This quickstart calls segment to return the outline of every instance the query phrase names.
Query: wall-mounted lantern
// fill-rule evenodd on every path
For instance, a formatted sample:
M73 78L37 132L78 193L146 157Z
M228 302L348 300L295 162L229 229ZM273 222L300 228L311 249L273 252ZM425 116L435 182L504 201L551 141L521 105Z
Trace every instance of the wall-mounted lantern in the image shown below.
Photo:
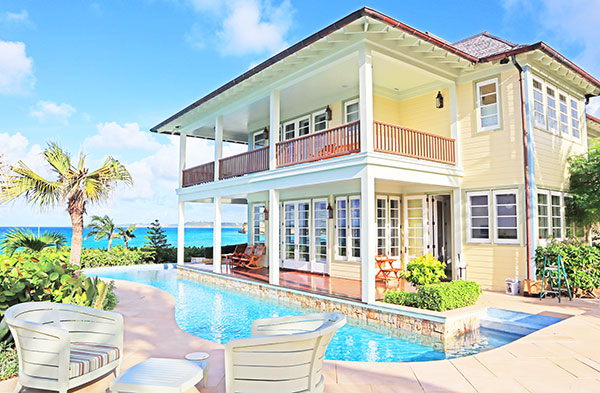
M436 108L440 109L443 108L444 104L444 99L440 91L439 90L436 96Z
M331 121L332 119L332 111L330 107L328 105L325 111L326 115L326 119L327 121Z
M266 126L263 131L262 136L262 137L264 140L268 140L269 138L269 131L267 126Z
M263 212L264 214L264 220L267 221L269 220L269 213L267 208L265 207Z
M328 203L327 209L328 213L328 217L329 219L333 219L334 217L334 211L330 203Z

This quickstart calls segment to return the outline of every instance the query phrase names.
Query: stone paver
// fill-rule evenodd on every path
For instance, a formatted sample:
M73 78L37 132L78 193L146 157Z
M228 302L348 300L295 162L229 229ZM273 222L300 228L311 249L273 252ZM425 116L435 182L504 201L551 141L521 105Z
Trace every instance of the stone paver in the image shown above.
M589 392L600 391L600 312L598 301L582 301L564 302L560 305L553 299L540 300L486 292L478 303L483 306L503 308L530 313L568 317L563 321L500 348L467 357L440 361L404 363L370 363L335 361L325 361L326 393L339 393L472 392L488 393L521 392L539 393L558 392ZM199 386L186 392L225 393L223 354L223 346L185 333L177 326L174 315L174 298L164 291L141 284L117 281L117 292L120 302L116 310L125 316L124 370L152 356L180 358L189 352L203 351L211 354L207 389ZM109 375L71 392L92 393L106 393L113 376ZM8 393L13 391L17 379L0 382L0 393ZM42 392L22 389L23 393Z

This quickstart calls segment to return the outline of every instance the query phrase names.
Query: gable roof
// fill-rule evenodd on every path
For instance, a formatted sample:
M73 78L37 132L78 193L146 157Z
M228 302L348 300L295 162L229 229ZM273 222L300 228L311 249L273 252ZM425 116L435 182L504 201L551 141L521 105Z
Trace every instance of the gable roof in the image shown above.
M472 55L478 58L482 58L504 52L506 52L521 46L499 37L492 35L487 31L462 40L453 44L454 47Z

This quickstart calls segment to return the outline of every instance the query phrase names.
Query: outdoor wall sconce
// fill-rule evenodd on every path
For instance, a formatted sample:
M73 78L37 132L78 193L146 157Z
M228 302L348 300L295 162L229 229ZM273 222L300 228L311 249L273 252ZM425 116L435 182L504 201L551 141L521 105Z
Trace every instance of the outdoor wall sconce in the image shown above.
M265 207L263 212L264 214L264 220L267 221L269 220L269 213L267 208Z
M332 111L330 107L328 105L325 111L326 115L326 119L327 121L331 121L332 119Z
M443 108L444 104L444 99L440 91L438 91L437 95L435 101L436 99L436 108L440 109Z
M263 139L267 140L268 138L269 140L269 132L268 127L265 127L262 134Z
M328 213L328 217L329 219L333 219L334 217L334 212L332 207L330 203L328 203L327 209Z

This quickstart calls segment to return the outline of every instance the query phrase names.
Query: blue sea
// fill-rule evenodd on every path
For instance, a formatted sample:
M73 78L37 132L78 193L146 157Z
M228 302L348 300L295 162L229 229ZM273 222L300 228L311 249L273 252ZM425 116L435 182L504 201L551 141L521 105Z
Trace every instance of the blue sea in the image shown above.
M185 228L185 246L198 246L211 247L213 243L213 228ZM222 245L245 243L248 235L237 232L242 228L222 228ZM143 246L146 241L147 227L138 227L134 233L135 237L129 241L129 247L138 247ZM85 236L90 231L84 227L84 236L83 247L90 248L107 248L108 243L107 239L96 241L91 237L85 240ZM69 245L71 243L72 229L69 227L39 227L40 234L45 231L62 233L66 237ZM167 236L167 240L170 245L175 247L177 243L177 227L163 227ZM0 227L0 238L8 231L14 227ZM113 247L117 245L123 245L122 239L114 239L112 243ZM38 227L18 227L32 230L36 235L38 231Z

